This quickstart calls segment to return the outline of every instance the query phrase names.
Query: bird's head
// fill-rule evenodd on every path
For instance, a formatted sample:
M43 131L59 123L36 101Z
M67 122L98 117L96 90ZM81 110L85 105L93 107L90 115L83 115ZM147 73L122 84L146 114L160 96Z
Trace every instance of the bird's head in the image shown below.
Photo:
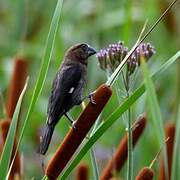
M77 61L84 64L88 64L87 63L88 56L89 57L95 54L96 54L96 50L87 44L83 43L82 44L78 44L73 46L67 50L65 57L68 59L70 59L74 61Z

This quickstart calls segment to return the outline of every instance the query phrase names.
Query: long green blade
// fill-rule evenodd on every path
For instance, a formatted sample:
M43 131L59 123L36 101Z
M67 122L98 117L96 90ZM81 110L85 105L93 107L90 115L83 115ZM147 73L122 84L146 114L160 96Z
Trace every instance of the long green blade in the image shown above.
M164 133L163 122L160 109L157 98L154 85L150 76L149 70L148 70L146 62L143 59L141 65L142 68L144 79L147 95L148 103L149 103L149 107L152 117L153 122L156 130L156 134L158 135L159 143L160 147L162 144L160 143L165 142L164 137L165 137Z
M165 141L165 137L163 121L160 108L157 97L155 90L155 88L148 69L147 64L144 59L145 58L141 58L141 67L143 74L146 90L147 94L148 106L149 107L152 119L152 120L155 128L157 139L158 137L159 147L162 147L163 144L163 152L164 156L165 166L166 177L168 177L167 159L166 145Z
M46 42L46 44L44 56L42 59L42 62L39 74L31 100L26 117L22 127L22 129L20 132L19 143L18 141L17 150L21 142L26 128L30 119L32 113L34 109L36 103L42 91L47 74L51 58L53 50L55 40L57 32L59 25L61 12L63 1L64 0L58 0L56 7L51 23L50 28Z
M172 180L175 180L180 179L180 153L179 154L180 148L180 103L179 101L178 114L176 124L176 129L174 144L173 158L172 167L172 172L171 175L172 173L171 177L172 175Z
M68 176L77 165L84 156L98 139L104 134L106 130L110 128L123 113L139 98L140 98L145 91L145 87L143 83L135 92L118 107L104 122L95 132L92 136L80 151L76 157L72 161L64 172L60 179L65 180ZM162 73L175 62L180 55L180 51L177 52L177 53L164 64L152 75L152 77L154 80L158 78L161 74Z

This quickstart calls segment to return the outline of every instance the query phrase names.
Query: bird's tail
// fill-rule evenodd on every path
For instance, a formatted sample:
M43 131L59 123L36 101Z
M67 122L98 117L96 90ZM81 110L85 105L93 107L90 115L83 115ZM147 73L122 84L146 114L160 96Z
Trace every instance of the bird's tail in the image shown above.
M47 124L44 130L44 133L40 140L40 144L38 149L38 153L43 154L41 155L45 155L45 154L47 151L52 137L54 129L54 127L56 126L52 125Z

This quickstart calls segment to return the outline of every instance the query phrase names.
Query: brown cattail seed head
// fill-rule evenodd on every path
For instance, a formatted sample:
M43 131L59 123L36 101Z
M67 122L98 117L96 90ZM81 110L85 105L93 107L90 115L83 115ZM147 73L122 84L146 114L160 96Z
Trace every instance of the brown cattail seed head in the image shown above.
M78 166L77 171L77 178L75 179L80 180L88 180L88 168L87 164L83 163L82 163Z
M140 171L136 177L135 180L152 180L154 176L154 172L151 168L147 167L144 167L144 168L140 170Z
M103 171L100 179L102 180L106 180L112 177L113 175L114 167L116 171L116 172L120 171L124 164L127 159L128 153L128 138L127 133L122 139L120 142L119 146L118 146L116 151L113 156L113 158L109 161L107 165L104 169L104 171ZM146 116L144 113L143 115L139 117L137 121L134 123L133 130L133 147L136 144L144 129L146 125Z
M75 152L83 140L86 136L90 129L108 101L112 93L111 88L103 83L96 91L93 96L93 98L96 103L95 105L90 102L89 103L79 117L75 124L76 129L70 129L63 141L61 145L57 150L53 157L47 166L45 173L48 177L51 180L53 180L57 178L64 168Z
M7 106L7 114L9 118L12 118L17 102L22 90L24 86L27 75L27 71L28 67L27 61L22 58L17 58L14 65L14 68L10 84L8 91Z
M166 123L165 128L165 132L166 138L169 138L167 142L166 143L167 152L168 164L168 169L169 179L171 179L171 172L172 166L173 150L174 143L175 131L175 124L171 122L167 122L169 123ZM160 164L159 176L159 180L163 180L167 179L165 177L165 170L164 161L162 158Z
M11 121L8 119L4 120L1 120L0 124L2 136L3 145L5 143L6 139L9 129Z

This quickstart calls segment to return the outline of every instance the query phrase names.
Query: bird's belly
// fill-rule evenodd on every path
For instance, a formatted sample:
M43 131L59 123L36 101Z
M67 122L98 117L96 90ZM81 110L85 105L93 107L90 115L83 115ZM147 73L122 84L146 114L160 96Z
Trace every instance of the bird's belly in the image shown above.
M69 111L73 106L77 104L81 101L81 97L80 97L76 95L72 94L71 96L67 97L65 101L67 102L64 103L64 107L65 111Z

